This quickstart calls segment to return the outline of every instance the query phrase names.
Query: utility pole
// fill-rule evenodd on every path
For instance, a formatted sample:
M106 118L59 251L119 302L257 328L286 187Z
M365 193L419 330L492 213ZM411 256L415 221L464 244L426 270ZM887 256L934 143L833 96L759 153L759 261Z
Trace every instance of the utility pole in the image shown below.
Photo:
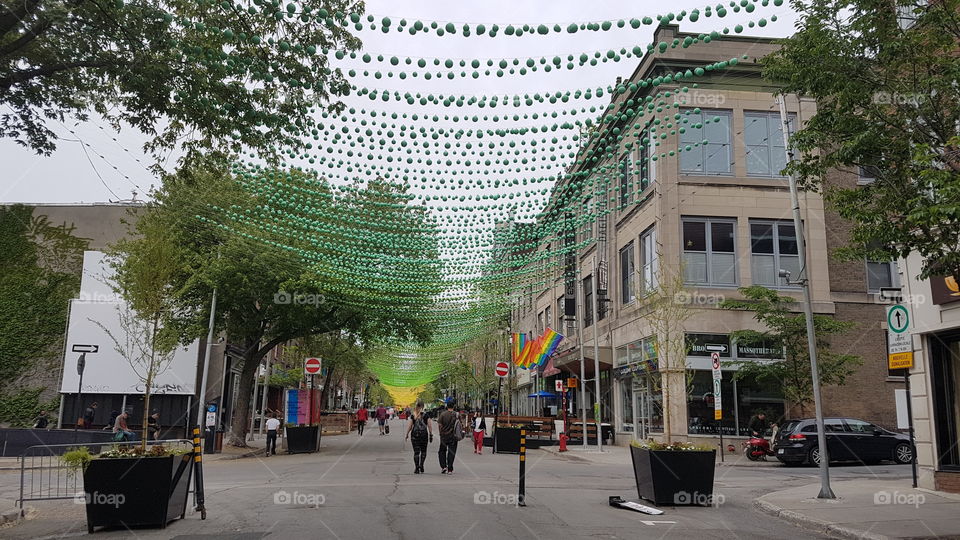
M205 429L204 422L206 403L206 389L208 378L208 374L212 351L216 308L217 302L217 289L214 287L212 295L205 355L201 379L201 386L199 390L197 426ZM215 432L217 426L213 426ZM221 408L224 403L220 403ZM226 377L225 372L222 376Z
M594 376L595 400L594 411L595 421L597 428L597 452L602 454L602 429L600 416L601 408L600 404L601 400L599 357L598 333L597 328L599 324L600 306L600 302L598 294L598 284L599 278L596 254L593 259L593 266L591 283L593 291L593 330L594 352Z
M797 281L802 287L811 371L820 460L819 466L821 487L818 498L831 499L837 498L831 489L829 474L829 460L822 408L817 358L816 340L811 297L806 260L805 237L800 210L796 177L791 173L789 177L789 188L799 257L800 271ZM794 158L789 142L789 133L790 123L786 108L784 94L777 95L782 125L782 132L788 165ZM788 279L790 274L784 272Z
M586 413L586 390L584 344L584 327L583 325L585 321L584 304L581 300L583 296L582 283L580 279L580 263L578 253L576 259L576 277L579 287L575 287L577 305L576 314L578 321L578 332L580 364L580 398L579 402L581 410L582 422L582 445L584 450L588 449Z

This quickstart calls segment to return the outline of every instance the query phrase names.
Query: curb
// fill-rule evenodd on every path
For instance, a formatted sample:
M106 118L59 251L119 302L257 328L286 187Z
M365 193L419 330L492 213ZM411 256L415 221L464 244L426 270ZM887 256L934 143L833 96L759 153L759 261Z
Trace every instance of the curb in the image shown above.
M587 463L591 463L591 460L578 456L571 454L569 451L561 453L561 452L553 450L547 450L548 447L542 447L538 449L555 456L573 461Z
M810 517L792 510L787 510L775 504L765 501L760 498L754 500L754 505L757 510L808 530L830 536L861 540L891 540L891 537L848 527L838 525L822 520Z

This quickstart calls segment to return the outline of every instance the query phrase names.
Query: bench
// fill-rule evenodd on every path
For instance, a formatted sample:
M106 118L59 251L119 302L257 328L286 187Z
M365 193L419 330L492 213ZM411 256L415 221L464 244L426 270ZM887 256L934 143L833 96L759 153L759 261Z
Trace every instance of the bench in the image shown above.
M568 423L568 435L571 441L576 440L582 442L583 438L583 431L582 422L577 423ZM597 436L597 428L596 423L587 421L587 437L588 443L592 442L595 443ZM615 437L612 426L602 425L602 433L605 441L615 442Z
M555 423L553 417L541 417L508 415L510 416L499 416L497 422L497 426L516 425L527 425L527 431L526 436L529 438L534 437L539 439L542 438L553 439L555 432Z
M324 412L321 416L320 421L322 433L349 433L355 428L355 416L353 413L345 412L328 413Z

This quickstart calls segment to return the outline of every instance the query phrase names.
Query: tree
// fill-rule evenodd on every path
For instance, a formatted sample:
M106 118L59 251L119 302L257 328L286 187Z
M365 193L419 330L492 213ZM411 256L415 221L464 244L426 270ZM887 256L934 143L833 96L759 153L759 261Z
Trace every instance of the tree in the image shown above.
M244 446L251 408L249 401L258 367L264 356L278 344L313 335L343 332L366 344L388 338L428 341L432 326L424 320L422 308L430 303L428 293L404 296L410 301L403 309L387 309L387 288L372 272L367 279L381 296L370 300L364 291L337 282L347 275L368 272L369 259L347 258L335 252L322 255L341 263L332 271L316 250L321 241L336 248L343 244L334 227L334 217L324 218L332 232L264 227L261 219L246 220L242 217L274 203L277 199L259 192L216 160L202 159L185 163L176 174L165 176L163 187L155 194L154 201L139 214L130 242L120 247L126 256L118 274L129 272L139 257L136 246L149 241L151 235L166 235L177 247L176 271L170 280L174 308L170 324L185 343L206 335L210 298L215 287L219 293L215 325L243 350L237 402L228 439L229 445ZM329 196L317 196L316 205L324 205L325 215L343 216L341 204L299 171L264 171L289 189L320 190ZM304 223L317 211L305 208L286 215L286 224ZM381 249L384 238L373 236L362 239L374 249ZM392 267L395 272L407 271L400 260Z
M727 299L720 304L721 308L753 311L755 319L766 327L765 331L741 330L730 334L739 343L750 345L783 346L784 361L762 362L747 360L737 362L738 367L737 378L750 377L780 385L786 400L793 405L800 407L801 414L805 415L806 406L813 401L813 386L805 316L790 309L796 302L794 298L779 295L776 291L760 286L751 286L738 289L745 299ZM830 349L829 337L843 333L853 328L854 323L823 315L814 315L814 324L817 340L818 369L821 385L844 385L846 378L862 363L860 358L854 355L833 353Z
M63 121L71 112L83 121L92 110L117 127L125 123L152 137L148 149L171 148L182 142L188 148L251 148L267 151L278 142L287 147L299 144L290 133L312 125L310 108L327 104L336 111L343 105L330 101L349 92L349 84L339 69L331 70L326 57L329 50L356 50L361 43L344 28L353 22L343 13L363 13L363 3L346 0L302 0L283 8L278 0L250 3L174 0L27 0L0 3L0 101L7 109L0 117L0 137L10 137L38 153L49 154L54 150L56 136L44 121Z
M817 100L817 112L791 139L801 156L788 167L808 187L821 188L842 217L854 221L853 245L841 252L845 256L877 259L903 257L915 251L925 258L920 277L935 275L960 276L960 246L955 237L960 225L960 88L957 83L960 78L960 0L921 2L914 0L796 0L792 5L801 15L796 34L783 41L783 48L764 59L764 76L783 85L782 92L811 97ZM853 187L830 182L828 173L835 167L875 179L869 184Z

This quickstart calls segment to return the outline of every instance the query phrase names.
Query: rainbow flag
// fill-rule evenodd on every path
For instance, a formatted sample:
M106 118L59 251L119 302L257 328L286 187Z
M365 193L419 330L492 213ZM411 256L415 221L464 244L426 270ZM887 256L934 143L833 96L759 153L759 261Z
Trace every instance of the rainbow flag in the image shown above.
M512 336L512 358L514 365L520 366L520 359L526 347L529 343L524 333L514 333Z
M536 347L527 358L528 366L542 366L555 351L560 342L565 337L549 328L547 328L544 334L535 341Z
M532 359L533 357L539 349L541 340L543 336L541 336L529 342L524 347L519 359L519 367L523 369L529 369L532 365Z

